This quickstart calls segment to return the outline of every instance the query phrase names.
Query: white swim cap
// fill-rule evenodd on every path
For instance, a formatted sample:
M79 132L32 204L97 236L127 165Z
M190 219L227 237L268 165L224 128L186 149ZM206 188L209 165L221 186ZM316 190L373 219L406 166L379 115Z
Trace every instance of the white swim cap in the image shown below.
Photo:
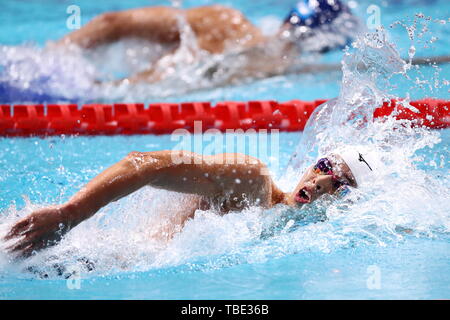
M376 163L374 153L363 149L362 147L360 151L360 149L355 147L349 147L344 149L336 154L340 155L351 171L356 181L357 185L361 184L373 175L376 168Z

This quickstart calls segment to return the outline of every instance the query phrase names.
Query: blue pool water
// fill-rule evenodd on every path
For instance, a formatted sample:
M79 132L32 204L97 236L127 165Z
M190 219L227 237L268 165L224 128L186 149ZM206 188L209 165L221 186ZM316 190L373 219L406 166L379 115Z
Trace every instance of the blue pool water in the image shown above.
M351 198L355 203L339 202L326 208L327 220L323 221L314 214L325 210L321 206L309 209L305 218L298 212L293 214L280 209L264 210L253 209L220 217L212 212L200 212L167 247L146 241L146 235L177 202L183 200L181 195L145 188L129 197L106 207L93 218L74 229L60 245L21 262L11 262L9 256L0 250L0 299L323 299L434 299L449 298L450 280L448 273L450 257L449 218L450 130L428 131L388 130L381 124L368 127L363 135L391 152L383 181ZM167 135L149 136L18 138L0 138L0 235L12 221L43 205L63 202L94 176L133 150L148 151L173 148L178 144ZM341 89L342 72L334 72L326 74L282 76L224 87L192 90L180 84L180 93L170 87L148 86L146 93L136 91L125 97L129 101L241 100L262 99L288 100L293 98L306 100L337 97ZM68 32L65 25L67 1L29 1L26 5L20 1L4 0L0 20L6 22L0 30L0 50L10 64L52 66L54 62L38 60L44 56L40 50L48 39L54 40ZM417 56L449 54L448 15L450 8L448 1L412 1L379 2L382 21L401 55L406 57L411 44L404 27L387 27L401 18L408 27L417 19L418 31L425 23L430 31L414 41ZM449 99L450 65L441 65L438 69L429 66L410 71L409 79L399 75L393 76L383 91L396 96L418 98L428 96ZM264 0L253 6L250 2L229 1L225 3L241 10L255 23L265 28L285 17L291 2ZM279 139L278 163L269 157L261 157L267 162L277 182L286 188L296 181L285 175L288 162L303 137L303 133L281 133ZM148 5L148 1L103 1L77 1L82 11L82 24L101 12ZM363 19L367 18L366 8L375 1L357 1L354 10ZM324 62L341 62L342 51L322 57ZM75 73L74 79L81 79L77 60L66 71ZM11 48L25 53L20 63L12 59ZM87 96L79 97L82 86L69 93L79 101L90 100ZM89 271L79 262L86 258L94 263L95 270ZM212 3L198 0L182 2L185 7ZM420 12L433 18L428 23L414 15ZM72 271L80 272L81 278L64 279ZM436 42L428 43L431 36L439 38ZM104 91L101 99L110 100Z

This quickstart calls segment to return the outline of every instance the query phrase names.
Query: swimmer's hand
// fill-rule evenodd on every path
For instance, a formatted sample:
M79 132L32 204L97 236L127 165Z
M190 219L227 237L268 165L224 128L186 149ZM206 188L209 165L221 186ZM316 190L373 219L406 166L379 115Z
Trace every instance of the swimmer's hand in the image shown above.
M60 206L52 206L35 211L26 217L14 224L11 229L5 237L4 240L8 241L17 240L14 244L10 245L7 249L10 253L14 253L21 257L27 257L33 254L33 252L37 251L56 244L61 240L62 236L70 230L71 225L68 213L64 207Z

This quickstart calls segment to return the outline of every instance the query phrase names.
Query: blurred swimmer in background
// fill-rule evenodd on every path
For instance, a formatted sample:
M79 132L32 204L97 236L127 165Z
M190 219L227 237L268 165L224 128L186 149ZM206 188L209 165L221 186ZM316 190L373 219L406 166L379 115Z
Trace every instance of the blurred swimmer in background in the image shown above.
M339 0L302 0L297 3L289 13L278 31L273 36L266 36L243 15L240 11L220 5L205 6L188 9L180 9L172 7L149 7L101 14L81 28L63 37L57 44L61 46L75 46L85 49L91 49L127 38L143 39L174 48L164 55L149 68L120 80L128 83L147 82L155 82L165 78L170 70L177 51L180 47L183 27L188 26L195 36L196 45L199 49L212 54L231 54L226 61L207 70L206 77L213 78L225 68L230 73L226 75L229 82L237 78L257 78L287 73L295 67L295 61L305 52L323 53L335 49L344 48L362 29L359 21L345 4Z

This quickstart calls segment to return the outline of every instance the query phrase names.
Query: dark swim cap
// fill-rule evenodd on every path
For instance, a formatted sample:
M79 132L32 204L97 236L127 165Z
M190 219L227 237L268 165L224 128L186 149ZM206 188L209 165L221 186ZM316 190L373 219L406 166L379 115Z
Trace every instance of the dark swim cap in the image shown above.
M350 43L356 35L359 29L360 24L357 18L353 16L348 6L338 0L303 0L298 2L294 8L289 13L284 22L290 25L293 38L298 41L304 51L314 51L325 52L337 48L341 48Z
M285 21L294 26L306 26L311 28L315 28L324 24L328 24L330 23L343 12L351 13L350 12L349 8L338 0L303 0L298 2L294 8L290 12Z

